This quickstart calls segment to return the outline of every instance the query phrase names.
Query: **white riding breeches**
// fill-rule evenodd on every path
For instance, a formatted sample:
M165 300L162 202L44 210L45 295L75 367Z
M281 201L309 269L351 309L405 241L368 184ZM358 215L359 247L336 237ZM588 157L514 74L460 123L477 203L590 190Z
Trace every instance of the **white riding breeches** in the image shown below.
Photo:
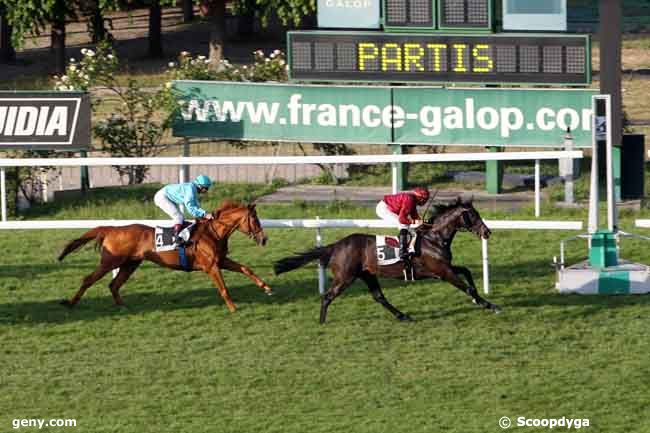
M154 199L154 203L168 215L172 218L175 224L182 224L184 220L184 217L175 203L168 199L162 188L155 194Z
M379 218L392 224L393 224L400 229L408 229L410 225L406 224L401 224L399 221L399 216L390 210L383 200L377 204L376 209L376 213L379 217Z

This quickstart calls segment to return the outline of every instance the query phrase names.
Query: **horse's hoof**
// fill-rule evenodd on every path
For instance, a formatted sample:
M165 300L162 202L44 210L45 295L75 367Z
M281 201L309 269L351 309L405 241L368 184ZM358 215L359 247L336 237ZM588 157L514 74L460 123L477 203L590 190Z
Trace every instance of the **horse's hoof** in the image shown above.
M401 315L396 318L400 321L405 322L409 321L413 321L412 317L406 314L403 314Z
M502 311L502 310L499 306L495 305L493 305L489 308L496 314L500 314Z
M61 300L60 300L59 304L67 307L70 308L74 307L75 304L74 304L67 299L63 299Z

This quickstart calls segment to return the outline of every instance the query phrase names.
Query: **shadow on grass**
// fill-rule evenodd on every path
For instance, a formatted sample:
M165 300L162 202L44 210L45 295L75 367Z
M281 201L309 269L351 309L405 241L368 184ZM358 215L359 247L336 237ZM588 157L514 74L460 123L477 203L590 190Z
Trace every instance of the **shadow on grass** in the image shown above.
M79 282L82 277L93 271L97 265L97 261L93 262L81 263L62 264L57 262L48 263L44 263L0 265L0 279L5 278L31 278L39 275L43 275L55 272L60 272L64 267L68 270L72 269L79 271Z
M227 310L223 301L214 287L160 292L137 291L131 293L128 282L121 291L128 308L115 307L105 279L90 288L106 295L98 297L84 297L76 307L70 309L59 304L60 299L0 304L0 324L11 325L52 324L95 320L113 316L140 315L155 312L167 312L208 308ZM458 315L481 314L481 308L471 304L467 296L452 286L439 280L422 280L416 283L419 287L399 280L381 279L382 288L389 289L387 297L397 308L419 320L438 320ZM487 295L488 299L502 306L506 314L511 309L521 315L524 309L551 307L585 307L566 312L572 316L586 317L604 310L650 304L650 296L595 296L563 295L556 293L512 293L501 295ZM315 275L306 277L302 275L290 281L267 280L275 290L274 296L269 297L248 281L228 285L231 295L238 307L244 308L248 305L287 305L303 299L313 300L313 309L317 312L319 304L318 281ZM452 305L448 303L413 309L404 304L404 299L395 302L395 289L402 291L416 289L411 293L422 292L424 284L424 290L431 289L453 303L466 301L467 305ZM513 268L508 266L494 266L492 270L495 277L501 273L501 278L495 278L492 282L511 283L521 276L526 278L547 276L550 270L538 260L518 265L516 269L526 269L526 272L513 272ZM367 297L368 303L375 304L363 283L357 280L333 305L343 304L348 297ZM64 291L56 290L68 297L75 293L77 286ZM376 303L377 316L389 315L380 305ZM46 265L46 272L53 270L57 264ZM71 265L75 269L81 269L83 265ZM225 271L227 285L230 273ZM169 284L182 284L177 281Z
M569 312L565 312L566 316L577 317L588 317L605 310L611 311L628 307L634 307L641 306L645 307L650 306L650 296L646 295L588 295L570 294L551 293L547 294L540 294L533 296L527 296L524 294L520 294L506 296L504 303L512 308L526 308L565 307L583 307L578 309L573 309Z
M95 290L105 290L107 296L93 297L86 296L73 308L67 307L60 304L61 298L36 301L0 304L0 324L11 325L35 325L45 323L54 324L81 321L90 321L112 316L139 315L155 312L169 312L181 310L201 309L211 307L222 309L227 312L227 308L215 288L205 288L173 292L141 292L129 293L127 285L120 291L127 306L119 307L115 305L106 285L98 284ZM283 301L269 297L252 285L244 287L232 285L229 290L236 304L240 307L254 303L283 303ZM68 297L74 294L74 289L64 295Z

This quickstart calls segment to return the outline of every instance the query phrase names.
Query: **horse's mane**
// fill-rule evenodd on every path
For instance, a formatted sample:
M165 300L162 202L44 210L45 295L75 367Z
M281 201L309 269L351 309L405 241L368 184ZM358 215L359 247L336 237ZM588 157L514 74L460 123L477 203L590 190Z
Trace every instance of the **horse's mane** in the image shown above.
M216 218L222 213L229 210L242 208L247 206L246 204L235 200L229 199L225 199L220 203L219 207L214 210L212 214Z
M424 224L421 226L423 230L428 230L434 226L438 226L448 224L444 217L454 210L460 207L470 205L472 204L472 200L463 200L460 196L452 202L442 203L433 204L434 214L431 219L431 222Z

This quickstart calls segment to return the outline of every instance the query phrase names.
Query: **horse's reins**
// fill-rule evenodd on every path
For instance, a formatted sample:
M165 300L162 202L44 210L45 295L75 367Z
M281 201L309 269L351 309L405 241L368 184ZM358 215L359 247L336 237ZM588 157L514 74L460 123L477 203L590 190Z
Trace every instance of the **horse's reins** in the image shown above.
M427 214L431 208L431 207L433 204L435 197L439 191L439 189L436 189L433 195L429 200L429 203L423 214L422 220L424 221Z
M235 223L231 226L221 221L216 218L212 218L214 219L210 221L220 224L225 227L228 232L230 229L235 227L241 224L241 220L239 223ZM253 238L263 231L262 227L260 230L254 232L250 231L248 232L249 238ZM213 228L211 222L208 226L217 239L221 238L216 230ZM249 211L246 217L247 217L249 228L252 226L250 222L251 214Z

